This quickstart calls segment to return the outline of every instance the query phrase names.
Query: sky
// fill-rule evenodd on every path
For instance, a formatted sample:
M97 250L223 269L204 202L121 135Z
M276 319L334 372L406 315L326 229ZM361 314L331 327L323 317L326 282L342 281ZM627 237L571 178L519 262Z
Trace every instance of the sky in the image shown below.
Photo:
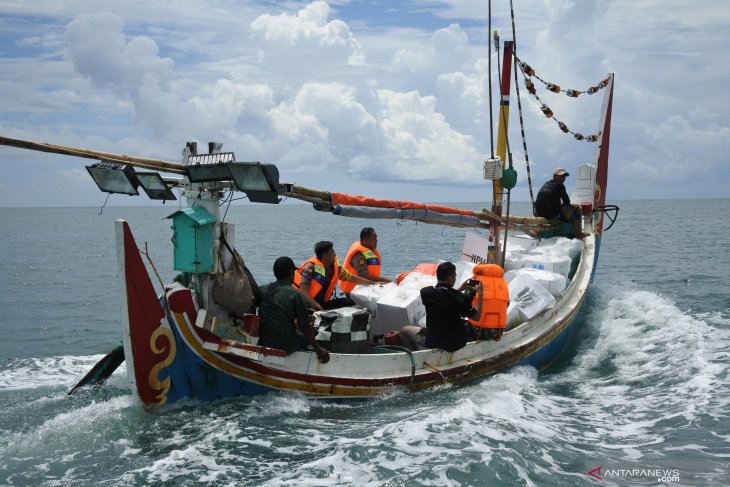
M493 114L498 109L497 57L489 42L487 0L335 0L331 1L197 0L123 2L108 0L5 0L0 2L0 135L179 162L186 141L219 142L240 161L261 161L278 165L282 181L325 190L427 202L491 202L491 186L482 179L482 161L490 155L488 56L492 56ZM514 0L518 56L548 82L582 91L615 72L615 84L607 202L624 199L730 197L730 130L728 122L730 66L730 12L725 1L645 0ZM105 200L83 167L94 161L0 146L0 207L100 206ZM525 131L534 191L560 166L570 170L593 159L594 144L577 141L545 117L520 84ZM597 132L603 92L573 98L549 92L537 82L538 95L571 130L587 135ZM509 139L519 183L512 193L515 200L530 200L515 97L512 96ZM503 40L512 40L508 0L492 1L492 24ZM157 204L142 196L111 195L108 205Z

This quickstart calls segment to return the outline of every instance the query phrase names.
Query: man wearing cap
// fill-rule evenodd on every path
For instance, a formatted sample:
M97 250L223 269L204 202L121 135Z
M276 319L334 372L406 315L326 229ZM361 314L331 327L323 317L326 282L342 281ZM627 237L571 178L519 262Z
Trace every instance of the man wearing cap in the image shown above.
M573 232L576 238L585 238L588 234L582 232L581 211L577 205L571 205L564 183L569 174L564 168L556 168L553 173L553 178L544 184L539 191L535 203L536 215L551 220L557 219L567 222L571 222L573 226Z
M310 323L305 300L301 293L292 286L297 268L290 257L283 256L276 259L273 268L276 281L262 287L259 311L261 319L258 345L284 350L288 355L299 350L305 350L309 344L316 353L320 362L326 364L329 360L329 353L316 341L314 332Z

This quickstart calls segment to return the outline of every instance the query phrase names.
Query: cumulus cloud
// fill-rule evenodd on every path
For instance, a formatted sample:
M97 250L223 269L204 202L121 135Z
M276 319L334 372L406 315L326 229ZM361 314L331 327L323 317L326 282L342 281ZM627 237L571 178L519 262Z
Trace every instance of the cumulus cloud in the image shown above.
M692 124L685 116L673 115L656 125L641 122L637 135L647 144L633 144L630 150L633 156L629 166L635 170L636 178L651 184L664 184L679 181L689 181L699 178L708 177L712 178L728 172L725 168L727 155L730 150L730 128L716 125L705 120L699 120ZM705 153L701 163L690 154ZM717 114L709 114L712 119Z
M470 182L480 175L481 157L475 148L472 137L454 130L436 109L436 99L432 96L422 96L415 92L402 93L389 90L376 90L373 94L378 102L371 113L358 98L359 93L355 88L342 84L307 83L303 86L292 99L283 101L269 111L271 129L267 139L258 139L260 144L264 144L281 167L311 171L334 170L351 174L360 180L387 181L415 181L442 184L444 180ZM363 93L362 98L369 98L371 94Z
M111 89L119 96L132 96L146 84L154 82L165 89L169 89L169 80L174 64L171 58L160 58L158 46L155 41L145 36L136 37L127 42L123 33L124 23L122 18L113 14L103 13L80 15L68 24L65 31L65 37L68 44L67 55L78 73L90 79L97 86Z
M472 70L450 72L439 75L436 82L436 92L439 110L446 115L456 129L472 133L483 132L488 123L489 112L488 99L488 93L487 60L484 58L477 61Z
M379 145L379 136L376 119L358 100L358 94L355 87L339 83L320 84L316 83L307 83L302 88L291 103L284 103L277 111L279 120L289 118L291 112L298 114L305 113L315 118L319 126L323 128L326 132L319 132L332 146L335 153L342 158L349 159L353 154L371 150Z
M446 28L436 30L423 45L396 49L391 58L394 69L404 69L416 73L435 71L436 74L459 70L469 58L469 44L467 35L461 28L459 24L453 23Z
M263 63L276 65L282 63L291 67L310 66L325 62L331 64L345 63L351 65L362 65L365 60L360 44L350 30L347 24L340 20L328 21L330 7L325 1L317 0L306 6L294 15L284 13L276 15L266 14L260 16L251 23L251 37L259 46L259 58Z
M223 133L232 131L253 136L262 137L271 132L272 124L268 113L274 106L274 91L270 86L263 84L248 84L238 83L228 79L219 79L210 87L195 95L191 101L197 112L198 123L214 133Z
M371 159L364 155L354 158L351 164L351 170L360 175L367 175L377 180L390 180L432 182L442 182L446 180L463 182L472 180L479 174L480 156L475 149L472 137L461 133L453 129L436 109L436 99L432 96L422 96L415 92L401 93L388 90L379 90L377 94L381 104L379 124L384 140L384 153Z

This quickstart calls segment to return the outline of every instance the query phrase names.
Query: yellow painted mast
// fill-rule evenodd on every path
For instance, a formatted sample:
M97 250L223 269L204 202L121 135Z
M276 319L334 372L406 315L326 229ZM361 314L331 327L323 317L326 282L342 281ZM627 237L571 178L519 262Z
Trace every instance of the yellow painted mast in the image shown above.
M510 84L513 49L513 41L505 41L504 46L500 91L500 103L498 123L498 133L496 154L501 161L503 174L507 158L507 131L509 119L509 103L511 82ZM490 223L489 248L487 258L487 263L497 263L501 262L499 254L500 250L499 239L499 222L493 218ZM492 212L501 217L502 213L503 195L503 190L500 178L493 181ZM495 31L495 41L499 41Z

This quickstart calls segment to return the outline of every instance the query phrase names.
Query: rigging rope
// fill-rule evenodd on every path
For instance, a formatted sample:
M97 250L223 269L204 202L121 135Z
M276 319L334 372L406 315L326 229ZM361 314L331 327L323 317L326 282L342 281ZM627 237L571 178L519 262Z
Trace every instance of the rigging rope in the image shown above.
M221 223L224 222L233 199L233 191L229 191L228 195L226 197L219 205L219 207L224 205L226 202L228 203L222 218L221 219Z
M105 207L111 194L112 193L107 193L107 195L105 201L101 207L100 206L100 210L98 214L98 215L102 215L103 214L103 210Z
M532 184L528 150L527 148L520 92L517 71L517 46L516 39L515 18L512 0L510 0L510 6L513 40L514 74L515 85L521 134L527 174L529 193L533 216L536 216L535 202L534 197Z
M489 47L488 49L488 79L489 101L489 110L490 132L491 159L495 159L494 158L493 115L492 86L491 67L491 55ZM491 36L492 32L491 21L492 20L491 13L491 0L489 0L488 5L488 24L489 22L488 31L488 36Z

